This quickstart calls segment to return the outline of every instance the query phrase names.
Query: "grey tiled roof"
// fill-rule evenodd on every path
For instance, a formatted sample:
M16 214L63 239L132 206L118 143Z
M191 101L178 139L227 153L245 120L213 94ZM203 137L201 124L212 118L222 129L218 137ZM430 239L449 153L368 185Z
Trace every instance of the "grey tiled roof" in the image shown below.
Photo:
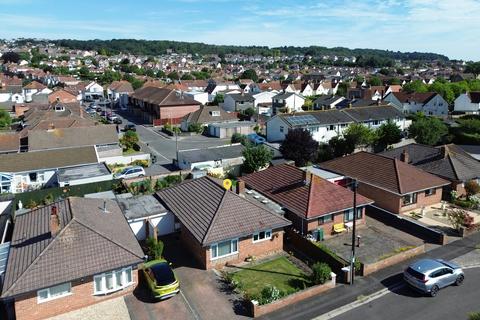
M304 112L300 112L293 115L291 114L279 114L280 117L287 121L292 127L297 125L303 127L308 123L308 125L326 125L342 123L353 123L354 121L347 115L339 110L333 109L331 110L322 111ZM296 121L300 119L302 121Z
M406 118L404 114L394 107L389 105L387 106L375 106L352 108L342 109L342 112L346 113L349 116L356 121L382 120L392 119L397 118L401 119Z
M189 163L194 163L198 162L211 161L225 159L232 159L242 157L244 146L240 144L232 144L234 145L229 145L214 147L207 148L203 149L181 150L179 152L183 160Z
M76 198L72 197L54 204L36 209L22 215L17 216L12 239L10 252L4 284L2 297L12 296L33 291L119 268L140 263L144 254L116 202L110 200L106 200L107 213L103 211L104 200L98 199ZM57 235L53 238L50 232L50 217L52 206L56 206L60 222L60 229Z
M292 223L283 217L230 191L226 191L222 186L208 177L198 178L161 191L156 193L163 203L181 222L193 235L200 244L204 246L220 241L249 235L262 230L286 227Z

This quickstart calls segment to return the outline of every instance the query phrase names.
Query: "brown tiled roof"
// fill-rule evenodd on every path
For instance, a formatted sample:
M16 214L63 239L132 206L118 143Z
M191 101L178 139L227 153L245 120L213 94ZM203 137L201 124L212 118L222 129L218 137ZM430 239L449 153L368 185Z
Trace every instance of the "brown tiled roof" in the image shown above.
M80 165L97 163L98 161L95 149L92 145L87 147L71 148L18 153L4 154L0 154L0 172L24 172L42 169L50 169L76 166Z
M381 155L364 152L360 152L318 164L323 169L335 172L356 179L361 182L375 186L389 191L401 195L449 184L449 182L434 175L430 174L411 165L405 163L397 159L392 159Z
M420 93L416 93L396 92L392 92L393 95L402 103L406 103L410 101L425 104L432 99L438 94L434 92Z
M279 228L287 226L292 223L280 215L272 212L232 192L225 189L209 177L202 178L188 181L171 188L160 191L157 195L165 206L170 210L193 235L200 244L204 246L220 241L249 235L262 230Z
M7 152L16 151L18 152L20 148L20 137L18 134L14 133L12 134L0 134L0 152Z
M317 217L331 213L342 211L353 207L353 194L350 190L332 183L317 176L312 176L310 183L305 183L306 173L302 170L286 163L281 165L274 166L262 171L241 177L241 180L245 181L247 187L256 190L285 208L301 217L308 219ZM374 201L357 194L357 206L366 205Z
M275 90L279 91L282 90L282 84L278 81L273 81L271 82L265 83L261 83L257 84L261 91L268 91Z
M56 128L52 130L36 130L30 134L28 139L29 151L33 151L49 149L85 146L89 146L105 144L111 144L118 143L118 135L115 125L99 125L90 127L86 130L83 128L72 127L66 128Z
M113 91L122 92L133 93L134 91L132 86L130 82L123 80L121 81L115 81L110 84L108 88L109 89Z
M185 120L189 123L197 123L204 124L216 122L229 121L233 121L238 119L236 115L232 113L228 113L221 108L217 106L201 106L196 112L192 112L185 116ZM221 116L212 116L211 111L219 111Z
M41 83L37 81L33 81L25 86L24 85L24 89L33 89L42 90L46 88L46 86Z
M71 197L65 200L17 216L13 233L2 294L3 298L29 292L127 266L134 265L142 262L144 254L126 220L116 202L111 200L106 200L107 213L103 211L104 200ZM57 208L60 224L60 229L55 237L52 237L50 227L50 216L53 205Z
M50 103L52 103L56 102L58 97L60 102L65 103L72 103L77 101L76 98L76 94L73 93L69 91L62 89L53 92L49 94L48 99Z
M136 90L132 95L132 99L133 98L147 102L153 104L161 106L171 106L194 105L200 105L200 103L189 97L184 95L183 96L179 93L174 90L172 90L150 86L146 86Z

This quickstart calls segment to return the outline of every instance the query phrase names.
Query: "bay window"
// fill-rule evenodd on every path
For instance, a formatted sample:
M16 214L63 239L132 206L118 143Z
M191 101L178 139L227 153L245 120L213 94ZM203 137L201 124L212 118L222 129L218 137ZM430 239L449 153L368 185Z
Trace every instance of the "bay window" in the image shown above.
M237 253L238 253L238 239L233 239L235 240L229 240L211 245L211 260L231 255Z
M37 291L37 302L40 303L48 301L66 296L71 294L71 283L70 282L66 283L65 283Z
M267 230L265 231L264 231L256 233L253 234L253 243L265 240L271 239L272 235L272 230Z
M105 273L94 276L94 295L98 295L105 294L123 289L123 288L127 287L133 283L132 270L131 266L126 268L120 269Z

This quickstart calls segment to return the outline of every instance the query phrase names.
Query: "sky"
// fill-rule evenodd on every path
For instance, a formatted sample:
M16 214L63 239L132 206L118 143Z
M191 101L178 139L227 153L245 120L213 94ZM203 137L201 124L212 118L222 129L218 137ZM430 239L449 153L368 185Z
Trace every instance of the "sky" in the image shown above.
M114 0L0 0L0 38L32 37L54 39L96 39L129 38L153 40L169 40L202 42L212 44L279 46L289 45L300 46L316 45L329 47L368 48L408 51L433 52L447 55L450 59L480 60L480 0L256 0L233 1L229 0L139 0L134 1Z

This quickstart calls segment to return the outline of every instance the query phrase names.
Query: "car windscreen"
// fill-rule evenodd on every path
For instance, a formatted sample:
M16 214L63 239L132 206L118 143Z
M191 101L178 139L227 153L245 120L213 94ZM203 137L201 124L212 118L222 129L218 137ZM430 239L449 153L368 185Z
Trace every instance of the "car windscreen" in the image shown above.
M408 273L416 278L421 280L424 279L424 274L421 273L415 270L410 267L406 270L407 272Z
M163 286L171 284L175 281L175 277L173 272L170 267L167 263L160 263L154 265L150 267L155 278L155 279L157 286Z

